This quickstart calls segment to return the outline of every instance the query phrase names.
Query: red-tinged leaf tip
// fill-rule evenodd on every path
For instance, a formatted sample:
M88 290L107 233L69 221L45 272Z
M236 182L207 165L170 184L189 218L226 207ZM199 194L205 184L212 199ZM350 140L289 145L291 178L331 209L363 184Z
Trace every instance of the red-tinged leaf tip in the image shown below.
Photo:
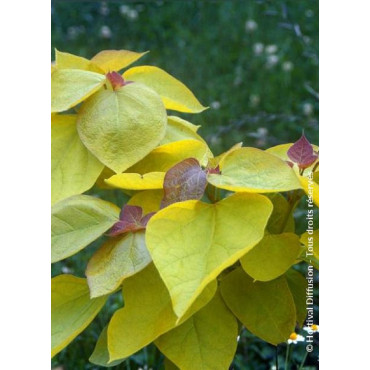
M287 153L288 156L293 162L298 164L299 168L303 169L308 167L315 162L318 157L314 151L312 146L305 136L306 135L302 134L301 138L290 147Z
M294 164L293 162L289 161L284 161L292 168L293 168Z
M138 206L125 205L122 209L120 215L120 221L116 222L113 226L108 234L110 236L115 236L120 235L127 232L134 232L140 230L145 229L147 224L149 220L155 213L150 213L142 217L142 208Z
M173 203L188 200L198 200L202 198L207 184L206 173L201 167L197 159L189 158L182 161L171 168L167 172L164 179L164 196L161 205L161 209Z
M213 168L207 168L206 171L207 174L221 174L220 168L218 164L217 167Z
M114 90L117 90L126 85L133 82L134 81L125 81L123 77L118 73L114 71L112 72L108 72L106 75L106 76L108 80L111 84Z

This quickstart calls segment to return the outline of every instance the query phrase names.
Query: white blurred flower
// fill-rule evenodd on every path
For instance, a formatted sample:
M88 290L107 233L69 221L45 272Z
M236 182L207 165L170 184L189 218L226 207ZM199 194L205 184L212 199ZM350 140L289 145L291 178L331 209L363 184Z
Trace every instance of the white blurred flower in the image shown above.
M302 107L302 110L304 114L308 116L312 114L314 110L314 108L312 104L308 103L304 103Z
M66 266L63 266L61 269L62 273L66 274L70 274L74 271L73 270Z
M99 13L104 16L105 16L109 15L110 11L108 6L107 3L103 2L102 1L101 6L99 10Z
M261 55L263 52L264 51L264 47L263 43L255 43L253 46L253 50L255 55Z
M251 32L255 31L258 27L258 25L256 21L252 19L250 19L246 21L245 25L245 29L247 32Z
M138 17L138 11L135 9L130 9L127 13L127 18L131 19L132 20L136 20Z
M240 335L238 335L237 338L237 342L241 341L240 340Z
M308 36L303 36L303 40L306 44L310 44L311 42L311 38Z
M250 103L251 106L254 107L258 106L258 105L260 102L260 96L256 94L251 94L249 99Z
M210 104L211 108L216 109L214 110L218 110L221 106L221 103L219 101L215 101Z
M296 333L292 333L287 341L288 344L297 344L299 342L304 342L305 340L305 338L303 336Z
M276 53L278 49L277 45L271 44L272 45L267 45L265 49L266 53L268 54L272 54Z
M267 57L267 61L266 66L267 68L271 68L275 66L279 61L279 57L276 55L268 55Z
M112 34L111 29L107 26L105 25L101 27L100 31L100 35L102 38L109 39L111 38Z
M293 63L289 61L285 61L282 65L282 67L283 71L288 72L292 70L293 70L294 66L294 64Z
M318 325L312 324L314 325L308 326L303 327L303 330L307 331L309 333L314 333L319 332L319 325Z
M272 365L270 369L271 370L277 370L276 365Z
M126 15L131 8L129 7L131 6L125 5L121 5L119 8L119 10L121 14L122 15Z

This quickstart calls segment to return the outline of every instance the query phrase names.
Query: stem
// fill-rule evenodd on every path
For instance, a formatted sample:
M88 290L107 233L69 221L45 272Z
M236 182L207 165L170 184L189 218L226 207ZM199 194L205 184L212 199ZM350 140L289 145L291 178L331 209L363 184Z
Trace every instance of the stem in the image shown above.
M288 343L286 352L285 365L285 370L288 370L288 365L290 350L290 343L289 345Z
M303 366L305 362L308 355L308 352L306 351L301 363L298 369L299 370L303 369Z
M276 370L279 370L278 354L278 346L276 346L276 353L275 364Z

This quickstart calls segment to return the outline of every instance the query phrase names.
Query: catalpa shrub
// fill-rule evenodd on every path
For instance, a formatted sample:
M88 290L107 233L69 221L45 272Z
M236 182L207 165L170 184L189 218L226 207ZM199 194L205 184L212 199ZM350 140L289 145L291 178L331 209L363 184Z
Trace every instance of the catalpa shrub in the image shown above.
M295 234L294 209L304 195L310 204L318 206L318 148L310 144L303 135L295 144L284 144L265 150L237 145L215 157L204 139L197 133L198 127L176 116L168 116L166 110L199 114L205 108L186 86L160 68L149 66L134 67L118 72L146 54L122 50L101 51L90 60L56 51L56 61L52 68L51 118L52 152L52 238L51 258L53 263L74 255L102 236L104 241L86 265L86 278L63 274L52 278L52 356L56 355L89 325L102 308L111 294L122 291L124 306L116 311L100 335L89 361L102 366L113 366L153 342L174 368L222 370L229 368L237 348L237 337L244 328L265 341L274 345L285 342L297 326L302 326L306 316L305 298L306 280L293 266L307 260L306 252L310 250L310 261L318 268L318 244L310 245L310 236ZM117 205L97 197L81 194L94 186L110 189L120 189L131 197L127 203Z

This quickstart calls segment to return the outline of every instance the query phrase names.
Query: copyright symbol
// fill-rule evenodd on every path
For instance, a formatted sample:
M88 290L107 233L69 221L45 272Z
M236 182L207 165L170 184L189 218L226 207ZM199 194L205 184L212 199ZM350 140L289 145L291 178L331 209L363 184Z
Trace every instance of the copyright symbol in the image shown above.
M312 352L313 350L313 345L312 344L308 344L306 347L306 351L308 352Z

